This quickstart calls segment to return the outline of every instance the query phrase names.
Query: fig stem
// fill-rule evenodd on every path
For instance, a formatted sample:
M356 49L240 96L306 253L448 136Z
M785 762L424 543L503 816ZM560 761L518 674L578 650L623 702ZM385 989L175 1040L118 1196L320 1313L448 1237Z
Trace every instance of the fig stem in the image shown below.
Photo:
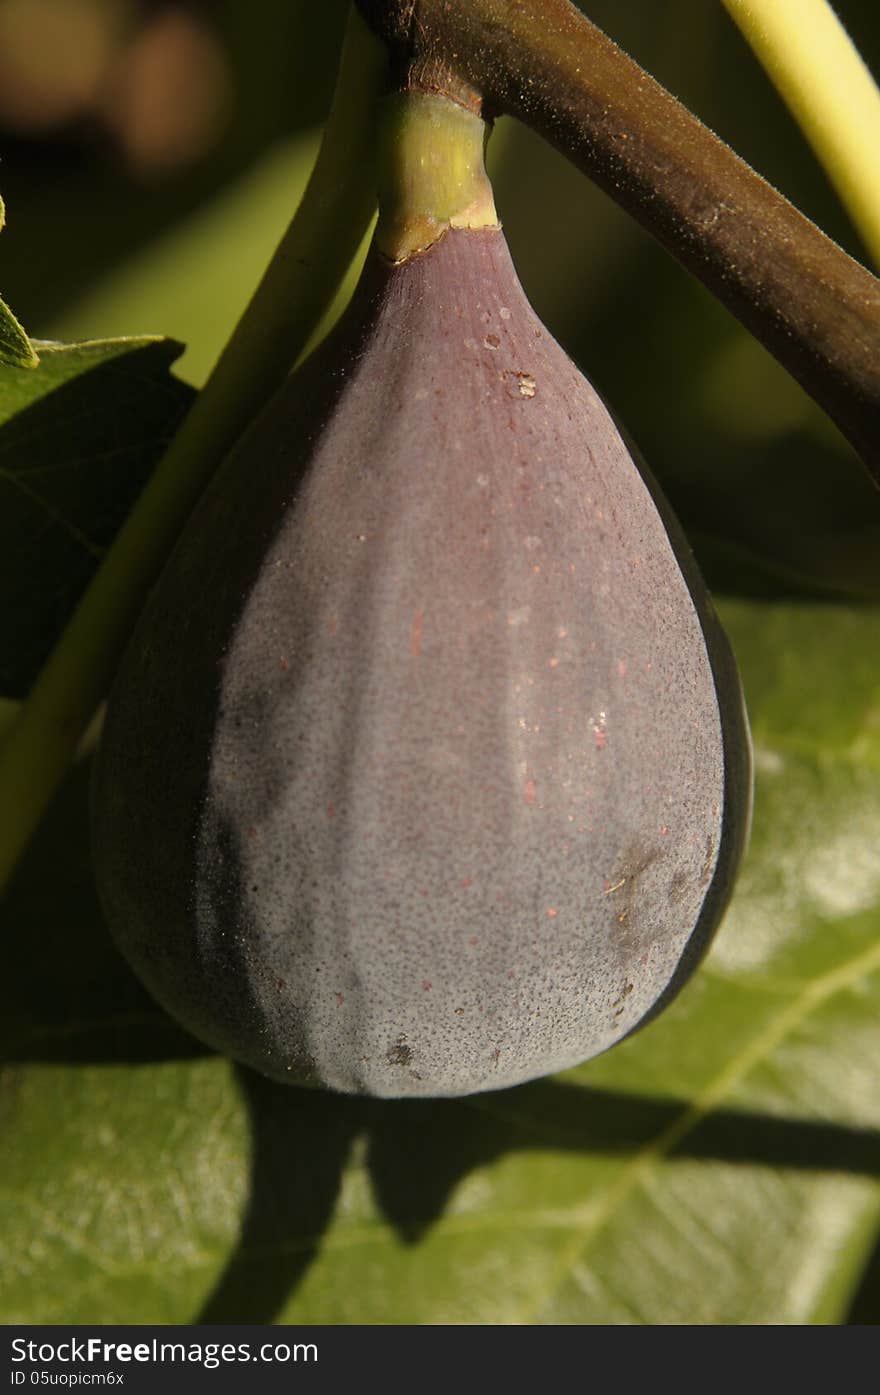
M453 69L459 81L478 91L489 114L508 112L532 127L604 189L715 295L806 389L852 443L875 480L880 484L880 282L809 221L566 0L531 0L527 5L494 0L357 0L364 15L390 47L394 68L407 74L410 84L430 88L437 72Z
M387 54L352 7L342 51L336 89L321 148L304 197L263 278L209 378L84 595L0 747L0 889L6 883L71 762L81 736L108 689L133 624L180 531L210 477L233 443L286 377L339 285L375 212L375 105L387 79Z
M875 263L880 265L880 184L876 177L877 152L880 148L880 90L836 14L825 0L724 0L725 6L793 114L852 219Z
M492 189L483 160L489 128L479 115L442 95L418 91L395 92L385 99L380 120L378 194L380 215L375 238L378 249L397 264L433 245L448 228L499 228Z

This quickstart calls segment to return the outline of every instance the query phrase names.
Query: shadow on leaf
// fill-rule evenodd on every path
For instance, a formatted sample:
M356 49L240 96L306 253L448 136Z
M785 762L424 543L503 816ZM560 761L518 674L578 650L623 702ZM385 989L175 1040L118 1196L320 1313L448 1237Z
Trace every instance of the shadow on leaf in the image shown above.
M443 1215L456 1187L472 1172L514 1152L534 1150L590 1152L625 1157L656 1148L690 1108L687 1100L656 1100L547 1080L465 1100L407 1101L359 1100L276 1085L241 1069L238 1076L250 1111L253 1145L250 1195L235 1252L196 1322L272 1322L286 1306L319 1250L322 1232L330 1222L345 1163L357 1138L365 1136L367 1164L377 1204L402 1242L415 1245ZM790 1169L880 1176L880 1133L841 1126L775 1118L731 1110L718 1112L697 1123L671 1150L671 1156Z
M878 1241L864 1269L858 1286L851 1300L846 1319L846 1325L880 1325L880 1241Z
M249 1111L251 1132L251 1186L238 1244L217 1284L195 1321L207 1324L269 1322L281 1309L316 1255L336 1201L342 1173L353 1142L363 1128L364 1102L277 1084L239 1066L236 1074Z

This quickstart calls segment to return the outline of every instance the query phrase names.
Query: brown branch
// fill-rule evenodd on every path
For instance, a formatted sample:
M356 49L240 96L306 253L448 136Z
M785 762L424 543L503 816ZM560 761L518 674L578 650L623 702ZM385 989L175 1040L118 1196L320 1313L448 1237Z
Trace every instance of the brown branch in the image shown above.
M437 88L451 69L465 93L470 86L482 95L486 114L511 113L535 129L601 186L693 273L777 358L840 427L880 485L880 282L810 222L566 0L357 0L367 19L388 43L409 84Z

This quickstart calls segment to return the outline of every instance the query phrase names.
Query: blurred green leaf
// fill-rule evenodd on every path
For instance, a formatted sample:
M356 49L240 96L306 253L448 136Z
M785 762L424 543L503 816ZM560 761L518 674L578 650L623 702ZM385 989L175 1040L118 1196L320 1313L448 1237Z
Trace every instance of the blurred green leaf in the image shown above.
M168 370L183 348L171 340L132 338L72 344L38 342L41 360L37 369L0 368L0 693L17 697L27 690L191 400L194 393Z
M283 1088L209 1055L163 1016L131 978L101 924L89 867L85 765L76 771L11 890L3 914L7 960L2 986L4 1153L0 1173L3 1245L0 1291L8 1322L292 1321L330 1323L782 1324L842 1321L877 1231L880 1212L880 1098L875 1086L880 1034L880 687L876 671L880 618L876 610L737 602L721 607L744 674L754 733L758 779L753 843L732 905L709 959L675 1004L649 1027L602 1057L552 1080L454 1102L365 1101Z
M314 132L279 145L237 181L143 250L115 269L51 324L50 331L62 339L140 332L159 332L184 339L187 348L177 369L189 381L201 385L238 320L287 227L304 191L318 149L319 133Z

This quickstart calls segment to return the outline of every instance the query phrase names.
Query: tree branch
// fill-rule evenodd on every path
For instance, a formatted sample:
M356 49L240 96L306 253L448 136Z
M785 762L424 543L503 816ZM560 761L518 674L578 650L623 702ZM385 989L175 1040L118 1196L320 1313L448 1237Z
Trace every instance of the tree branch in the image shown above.
M406 84L437 90L447 69L481 94L487 114L507 112L521 118L589 175L691 271L777 358L840 427L880 485L880 282L821 232L566 0L357 0L366 19L387 42Z

